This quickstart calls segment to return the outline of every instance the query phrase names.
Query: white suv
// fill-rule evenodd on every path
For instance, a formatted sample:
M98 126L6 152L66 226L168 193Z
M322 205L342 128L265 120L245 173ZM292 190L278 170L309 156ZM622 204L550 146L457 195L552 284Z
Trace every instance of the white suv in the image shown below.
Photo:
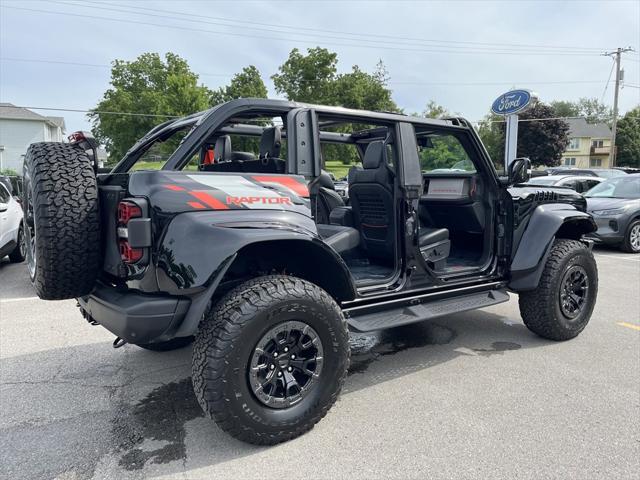
M5 185L0 182L0 259L9 254L10 261L16 263L24 261L25 257L25 248L23 240L23 229L22 225L23 213L22 207L14 197L9 192Z

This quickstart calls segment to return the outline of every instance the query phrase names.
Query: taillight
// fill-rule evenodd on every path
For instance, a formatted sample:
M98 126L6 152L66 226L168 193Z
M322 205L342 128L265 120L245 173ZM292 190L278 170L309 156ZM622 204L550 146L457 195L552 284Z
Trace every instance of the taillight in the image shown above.
M119 245L120 255L122 260L126 263L134 263L143 258L144 252L142 248L132 248L127 240L121 240Z
M133 248L129 242L129 234L128 225L130 220L142 217L144 212L140 206L130 201L121 201L118 206L118 225L117 232L119 239L119 250L122 261L126 263L135 263L142 259L144 255L144 248Z
M118 223L125 225L133 218L138 218L142 216L142 209L137 205L131 202L125 201L121 201L118 206Z

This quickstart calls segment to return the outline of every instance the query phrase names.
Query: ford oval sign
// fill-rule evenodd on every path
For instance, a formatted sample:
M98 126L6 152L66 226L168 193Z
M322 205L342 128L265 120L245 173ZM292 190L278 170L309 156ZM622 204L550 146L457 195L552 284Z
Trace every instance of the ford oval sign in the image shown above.
M491 109L493 113L500 115L511 115L522 111L526 109L538 99L530 91L524 90L512 90L498 97L493 103Z

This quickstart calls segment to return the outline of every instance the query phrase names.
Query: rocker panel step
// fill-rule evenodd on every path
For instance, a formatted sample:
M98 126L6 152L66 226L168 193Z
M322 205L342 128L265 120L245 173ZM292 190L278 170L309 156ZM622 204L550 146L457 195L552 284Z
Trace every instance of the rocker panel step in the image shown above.
M366 332L395 327L451 314L485 307L508 301L510 295L504 290L488 290L486 291L409 306L404 306L382 311L355 316L350 316L346 319L351 327L361 332Z

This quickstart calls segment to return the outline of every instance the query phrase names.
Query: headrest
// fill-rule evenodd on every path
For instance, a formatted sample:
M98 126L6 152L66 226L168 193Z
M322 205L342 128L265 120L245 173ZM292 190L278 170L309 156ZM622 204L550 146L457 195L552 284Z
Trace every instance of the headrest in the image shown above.
M314 179L309 183L309 190L311 194L317 193L318 189L321 187L332 190L335 190L335 186L329 174L325 171L321 169L321 173Z
M224 135L217 138L214 148L215 161L216 163L228 161L231 159L231 155L232 149L230 136Z
M280 127L276 126L274 127L266 128L263 132L260 141L260 151L259 155L260 159L271 158L279 158L281 146L281 132Z
M383 163L385 159L385 155L386 151L384 141L380 140L377 140L370 143L369 144L366 149L363 161L363 169L377 169Z

